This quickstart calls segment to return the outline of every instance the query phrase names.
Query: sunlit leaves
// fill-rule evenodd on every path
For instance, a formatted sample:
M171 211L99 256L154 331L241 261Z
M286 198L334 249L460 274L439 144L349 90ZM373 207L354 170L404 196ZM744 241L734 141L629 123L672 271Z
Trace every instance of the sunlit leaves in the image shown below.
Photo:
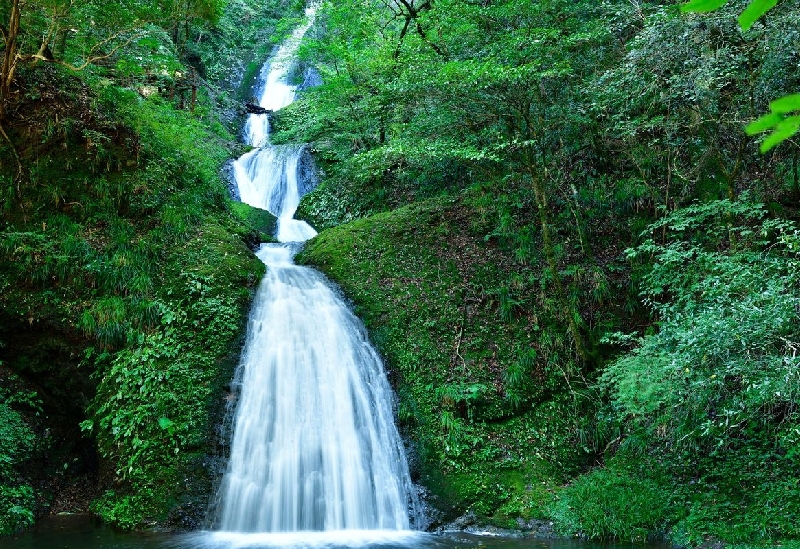
M706 12L713 11L723 6L728 3L728 0L693 0L681 6L682 11L691 12Z
M774 101L770 103L771 112L785 114L795 111L800 111L800 94L793 94Z
M771 134L761 143L760 150L764 153L795 135L800 127L800 116L794 116L786 117L785 114L800 110L800 94L795 94L773 101L770 105L771 113L763 116L746 127L746 132L750 135L772 130ZM740 15L738 21L743 31L749 30L756 21L777 5L778 0L751 0L747 7ZM728 0L693 0L680 8L684 11L693 12L702 12L713 11L726 4Z
M760 144L761 151L766 152L797 133L800 128L800 114L790 115L796 112L800 113L800 93L781 98L770 103L771 113L764 115L750 124L745 128L749 136L768 131L773 132Z
M765 14L777 4L779 0L751 0L747 7L739 16L738 21L741 28L745 31L749 30L755 22ZM681 10L685 12L710 12L718 9L727 4L729 0L693 0L681 6Z
M745 31L750 29L750 28L756 21L777 4L778 0L752 0L746 9L743 11L738 20L741 27Z
M780 121L767 128L773 130L771 134L761 143L760 148L761 152L767 152L779 144L795 135L800 129L800 115L786 118L780 117ZM766 115L752 124L745 129L750 135L766 130L757 130L758 124L764 125L763 119L772 115Z

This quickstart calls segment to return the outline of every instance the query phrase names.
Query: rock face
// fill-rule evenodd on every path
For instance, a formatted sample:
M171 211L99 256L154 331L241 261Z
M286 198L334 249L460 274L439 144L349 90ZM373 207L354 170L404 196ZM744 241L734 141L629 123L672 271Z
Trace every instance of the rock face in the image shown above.
M303 82L297 88L298 90L302 90L314 87L321 85L323 81L321 76L317 69L312 66L308 66L303 75Z
M234 159L229 159L223 166L220 171L220 175L225 183L229 195L231 199L237 202L241 202L241 199L238 187L235 181L233 171L233 165Z
M319 181L319 175L317 166L308 148L304 147L299 158L297 171L298 183L298 190L300 195L303 196L315 188Z
M558 539L562 537L555 533L553 521L536 519L526 520L521 518L517 519L518 528L501 528L494 526L482 524L472 512L468 512L455 520L436 529L438 533L451 532L463 532L470 535L513 538Z
M273 111L262 107L252 101L244 103L244 108L248 114L263 114L270 115Z

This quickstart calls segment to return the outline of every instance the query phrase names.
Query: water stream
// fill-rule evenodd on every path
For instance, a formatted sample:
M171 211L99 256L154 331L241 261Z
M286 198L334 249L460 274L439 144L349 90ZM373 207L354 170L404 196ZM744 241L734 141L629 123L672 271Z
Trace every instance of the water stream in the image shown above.
M269 141L269 117L253 114L246 123L246 141L257 147L234 162L234 172L242 201L278 216L277 244L264 244L256 255L268 266L250 314L246 346L234 382L235 393L239 395L228 467L221 486L217 539L233 539L240 534L271 534L273 539L316 540L386 537L388 530L405 537L418 510L401 440L394 423L392 408L393 397L379 357L367 339L366 330L320 273L292 262L301 243L317 234L307 223L292 218L304 190L299 186L298 167L304 146L272 146ZM263 85L259 105L273 111L290 104L295 90L287 81L294 53L314 14L309 10L309 22L297 29L262 70Z

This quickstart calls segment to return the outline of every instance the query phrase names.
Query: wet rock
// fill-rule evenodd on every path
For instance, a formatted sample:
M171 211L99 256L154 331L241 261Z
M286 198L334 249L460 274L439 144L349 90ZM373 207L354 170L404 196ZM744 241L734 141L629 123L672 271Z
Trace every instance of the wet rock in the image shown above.
M711 538L705 541L699 545L697 549L726 549L726 544L719 540Z
M518 517L517 522L521 530L524 534L524 537L545 538L549 539L562 538L555 532L553 522L548 520L531 519L527 521Z
M314 67L308 66L303 75L303 81L297 88L298 91L304 90L322 85L323 81L322 77L318 70Z
M502 528L481 523L471 511L447 524L436 529L438 533L459 531L467 534L479 536L487 536L518 539L525 538L548 539L560 539L563 538L554 531L553 521L536 519L526 520L521 518L517 518L518 529Z
M304 147L298 160L297 173L297 185L300 196L303 196L312 190L317 186L319 179L318 169L313 157L307 147Z
M266 115L271 115L273 111L269 109L264 108L255 103L255 98L254 101L248 102L244 104L245 111L249 114Z
M478 518L470 511L468 512L449 523L438 528L439 532L452 531L466 531L467 528L475 526Z
M241 202L239 190L234 178L233 164L234 160L230 159L221 167L220 175L224 182L225 182L226 188L231 199L237 202Z

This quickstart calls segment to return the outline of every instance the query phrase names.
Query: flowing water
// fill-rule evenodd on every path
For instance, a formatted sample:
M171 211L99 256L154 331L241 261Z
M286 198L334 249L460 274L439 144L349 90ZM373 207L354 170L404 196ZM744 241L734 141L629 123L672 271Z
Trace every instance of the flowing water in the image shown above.
M320 542L327 540L407 538L418 508L401 441L393 420L392 395L378 355L368 341L365 329L319 272L293 264L293 257L302 242L317 234L309 225L292 217L308 184L301 185L298 168L304 146L270 145L268 115L251 115L246 125L247 142L258 147L234 162L234 172L242 201L278 216L277 244L263 245L256 255L268 266L250 314L247 342L233 386L239 395L228 467L219 492L218 529L213 539L233 544L245 533L266 543ZM299 28L265 67L259 105L273 111L290 104L295 90L287 81L293 54L310 23Z
M96 519L86 516L56 516L40 521L34 529L23 534L4 538L0 537L0 549L208 549L230 549L259 548L258 536L234 539L228 542L210 543L208 536L200 534L131 533L118 531L108 526L100 525ZM626 543L615 543L584 542L567 539L528 539L473 535L453 532L437 535L424 535L410 536L403 540L395 538L382 541L376 538L370 543L364 539L349 540L330 538L324 545L324 549L359 547L366 549L671 549L665 545L637 545ZM313 540L307 540L292 544L290 536L285 535L283 548L287 545L306 548L314 546ZM280 545L280 539L273 538L265 544L272 546Z

